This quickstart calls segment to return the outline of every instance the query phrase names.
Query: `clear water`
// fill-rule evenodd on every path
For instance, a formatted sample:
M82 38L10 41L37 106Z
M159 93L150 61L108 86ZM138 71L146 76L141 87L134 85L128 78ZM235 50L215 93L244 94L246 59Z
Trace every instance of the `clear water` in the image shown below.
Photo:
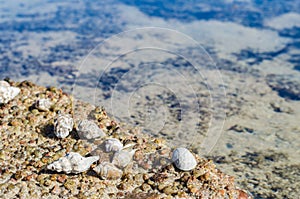
M169 1L157 2L152 0L132 1L125 0L91 1L16 1L0 1L0 79L8 77L16 81L29 80L45 86L58 86L78 98L96 105L104 105L110 114L119 121L138 126L146 133L167 138L173 147L182 145L190 148L201 155L226 156L233 151L242 153L262 151L271 149L287 153L290 161L286 165L297 163L299 139L300 75L300 1L294 0L262 1L240 0L194 1ZM259 198L265 196L253 188L252 192ZM240 174L238 178L242 182L252 183ZM232 171L223 165L224 170ZM237 123L243 130L235 127Z

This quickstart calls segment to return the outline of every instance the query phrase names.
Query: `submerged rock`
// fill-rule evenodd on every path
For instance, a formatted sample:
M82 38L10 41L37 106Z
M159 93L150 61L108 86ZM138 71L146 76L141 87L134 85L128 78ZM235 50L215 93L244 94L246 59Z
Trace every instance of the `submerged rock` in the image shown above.
M284 75L270 74L266 76L266 81L267 83L272 89L273 90L277 91L278 95L281 97L292 100L300 100L300 85L299 76L295 75Z
M89 169L91 165L92 164L100 159L99 158L98 156L86 157L88 158L82 157L79 153L71 152L65 156L52 163L47 166L47 169L52 170L59 172L71 173L75 173L75 174L83 172Z

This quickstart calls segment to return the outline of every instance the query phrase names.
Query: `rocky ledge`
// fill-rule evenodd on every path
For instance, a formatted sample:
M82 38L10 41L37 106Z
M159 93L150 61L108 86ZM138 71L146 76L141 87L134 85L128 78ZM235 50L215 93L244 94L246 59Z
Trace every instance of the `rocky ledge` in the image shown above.
M237 187L234 183L234 178L221 172L211 160L204 159L193 153L187 156L196 159L192 161L192 167L188 166L186 171L178 169L179 162L174 162L172 155L174 149L170 148L165 140L153 137L125 124L120 124L109 117L103 107L97 107L77 100L60 89L42 87L26 81L20 83L7 80L0 85L19 90L18 94L13 95L12 99L3 101L0 105L0 133L1 137L0 148L0 198L126 198L143 198L147 199L174 198L234 198L243 199L252 198L251 194ZM70 154L75 156L80 160L80 164L84 164L84 159L93 159L88 166L82 165L84 169L78 169L78 162L69 171L77 169L75 173L69 172L64 172L64 168L75 164L67 164L59 169L49 169L54 164L70 158ZM55 128L57 124L57 118L63 114L68 115L75 121L67 123L71 126L70 131L66 137L58 138L55 133ZM89 139L85 136L80 136L79 128L83 120L86 125L86 119L96 124L101 136ZM120 158L124 154L119 151L124 146L132 155L123 166L114 165L116 152ZM116 145L104 145L115 142ZM177 149L176 156L180 154ZM89 130L85 132L94 133Z

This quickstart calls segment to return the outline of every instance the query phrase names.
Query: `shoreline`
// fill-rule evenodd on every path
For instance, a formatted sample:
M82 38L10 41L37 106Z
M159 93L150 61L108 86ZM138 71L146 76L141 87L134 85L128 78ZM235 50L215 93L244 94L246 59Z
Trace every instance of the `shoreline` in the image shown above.
M247 192L237 187L234 183L234 179L218 170L213 162L200 157L194 153L198 163L194 170L187 172L180 171L166 160L170 159L171 150L164 139L152 137L124 124L119 124L109 118L103 108L93 106L89 104L77 101L65 93L60 89L37 86L31 82L25 81L20 83L8 82L13 86L20 88L20 94L6 104L1 105L1 135L2 139L1 154L1 195L8 197L17 196L21 198L31 197L36 198L47 197L58 198L62 196L67 197L95 198L186 198L222 198L226 197L237 198L252 198ZM76 121L83 118L90 118L110 137L116 138L125 144L133 143L136 151L130 165L124 168L122 178L115 180L102 180L90 170L77 175L73 175L46 171L45 166L70 152L77 152L84 156L88 155L104 140L99 138L90 142L77 138L75 128L68 137L63 139L58 139L53 136L53 121L58 111L71 114ZM53 104L49 111L38 111L33 105L38 98L49 98ZM101 158L105 158L103 154L98 152ZM74 110L80 114L74 115ZM72 106L75 100L76 107Z

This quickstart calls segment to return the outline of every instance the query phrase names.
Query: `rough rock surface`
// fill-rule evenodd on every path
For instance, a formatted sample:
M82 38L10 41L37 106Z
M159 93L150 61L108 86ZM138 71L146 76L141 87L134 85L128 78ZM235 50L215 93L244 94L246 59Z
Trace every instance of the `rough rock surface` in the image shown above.
M150 137L137 129L118 124L109 118L103 108L97 107L79 101L72 110L73 99L59 89L41 87L26 81L20 83L9 82L14 86L20 88L21 92L15 99L0 107L1 124L0 129L1 140L0 145L0 198L12 198L16 197L23 198L59 198L63 197L72 198L252 198L247 192L235 186L233 177L225 174L216 168L213 162L195 155L198 163L195 169L188 172L178 171L169 161L171 150L163 139ZM90 114L94 116L95 123L106 133L107 137L114 137L125 143L135 143L134 148L136 152L131 163L123 171L122 178L115 180L102 180L91 170L78 175L67 175L63 173L49 172L45 167L50 163L64 156L69 152L76 152L84 156L88 155L96 144L97 145L104 140L95 140L91 142L79 139L71 131L71 136L63 139L56 138L53 134L54 119L58 113L73 114L73 110L89 110L89 114L81 112L83 117ZM50 98L54 105L48 112L40 111L33 106L37 98Z

